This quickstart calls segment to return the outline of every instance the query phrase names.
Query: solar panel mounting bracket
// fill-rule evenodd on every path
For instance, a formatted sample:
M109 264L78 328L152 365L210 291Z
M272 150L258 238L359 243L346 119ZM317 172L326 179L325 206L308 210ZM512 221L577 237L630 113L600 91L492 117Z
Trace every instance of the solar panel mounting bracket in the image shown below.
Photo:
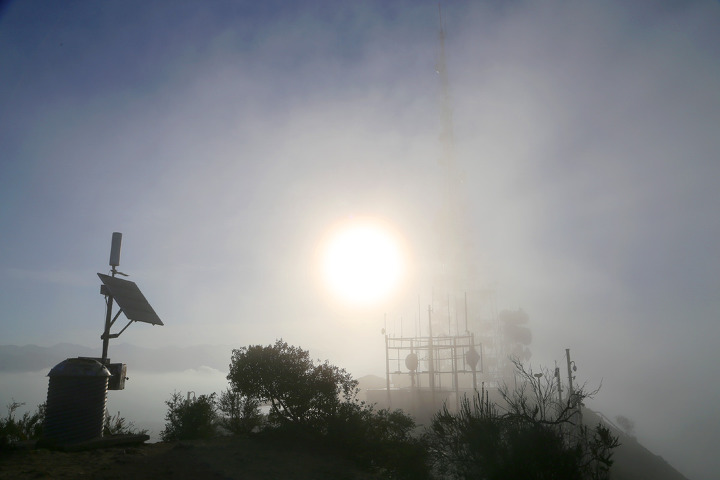
M116 271L113 266L112 276L98 273L98 277L102 280L101 292L106 298L106 312L105 327L101 338L103 342L103 352L102 361L106 362L109 339L117 338L134 322L149 323L153 325L164 325L140 290L134 282L115 277ZM118 333L110 333L110 329L119 317L122 312L129 321ZM117 312L113 317L112 312L114 301L120 306Z

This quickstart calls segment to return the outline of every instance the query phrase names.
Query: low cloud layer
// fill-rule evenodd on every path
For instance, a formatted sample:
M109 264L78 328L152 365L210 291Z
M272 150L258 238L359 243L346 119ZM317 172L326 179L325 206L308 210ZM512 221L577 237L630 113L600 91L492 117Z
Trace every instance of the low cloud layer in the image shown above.
M383 373L383 318L411 325L432 291L433 226L440 200L440 86L437 74L437 5L412 2L364 2L346 6L310 1L281 7L280 3L220 2L177 7L168 3L49 7L31 2L13 2L0 13L0 113L0 294L2 343L48 345L62 341L98 347L104 311L94 272L105 272L112 231L125 234L120 268L138 283L166 326L132 325L122 340L142 345L267 344L281 337L358 374ZM720 421L713 411L718 386L709 381L720 332L717 324L719 275L717 193L720 110L719 4L711 1L633 5L620 2L585 4L514 2L473 4L451 1L442 3L458 165L468 206L465 219L480 282L496 286L499 308L524 308L531 318L533 361L552 366L570 346L582 377L604 384L594 406L610 417L622 414L634 419L639 440L692 478L710 478L720 467L707 446L716 444ZM407 242L415 273L397 296L371 308L349 308L326 294L317 280L317 244L337 220L371 214L395 225Z

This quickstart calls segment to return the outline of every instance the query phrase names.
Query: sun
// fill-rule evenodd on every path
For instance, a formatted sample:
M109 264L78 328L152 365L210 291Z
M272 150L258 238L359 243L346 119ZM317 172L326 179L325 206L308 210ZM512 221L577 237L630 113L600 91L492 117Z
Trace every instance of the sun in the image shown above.
M345 221L331 230L322 250L322 272L325 285L334 294L350 304L366 305L378 302L391 294L400 283L404 270L404 258L399 239L391 230L380 222L369 219Z

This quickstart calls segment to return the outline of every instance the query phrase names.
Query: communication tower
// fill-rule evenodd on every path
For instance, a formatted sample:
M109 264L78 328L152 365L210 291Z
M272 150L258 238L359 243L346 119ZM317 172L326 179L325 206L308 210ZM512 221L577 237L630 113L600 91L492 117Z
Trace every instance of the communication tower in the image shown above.
M482 286L477 274L465 188L465 177L457 165L453 117L452 99L445 52L446 35L441 8L439 4L439 49L436 66L441 88L441 105L440 148L438 182L439 207L433 228L435 236L435 258L432 279L432 292L427 312L427 336L421 336L419 329L415 337L395 336L385 332L386 353L387 403L393 404L392 394L397 396L400 404L412 411L417 411L418 401L431 410L437 406L437 399L446 400L453 395L458 403L462 394L477 390L478 379L491 388L499 385L507 374L510 355L525 360L529 357L530 330L525 326L529 317L522 310L497 312L495 289L491 286ZM395 389L391 395L391 376L394 380ZM418 324L422 324L422 314L418 312Z

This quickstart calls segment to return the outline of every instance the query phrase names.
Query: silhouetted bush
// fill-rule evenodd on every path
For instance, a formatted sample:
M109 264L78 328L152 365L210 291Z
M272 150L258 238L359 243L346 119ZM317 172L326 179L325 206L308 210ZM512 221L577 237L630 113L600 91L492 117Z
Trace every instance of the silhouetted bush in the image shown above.
M342 449L344 454L364 466L382 470L391 478L423 479L429 477L428 457L427 450L421 440L412 434L416 426L415 421L401 410L392 411L385 409L377 410L364 404L347 402L342 405L338 412L328 423L326 440L337 449Z
M103 436L114 435L138 435L147 434L148 430L146 429L137 429L133 422L128 422L125 418L120 416L120 412L113 416L106 412L103 428Z
M315 366L308 352L298 347L291 346L278 339L274 345L263 346L257 345L233 350L228 378L233 391L247 398L270 403L271 410L267 418L272 425L279 425L288 423L305 425L314 428L322 429L325 421L335 415L343 400L348 401L354 398L357 392L357 382L346 371L326 362Z
M219 412L223 414L219 420L220 426L235 434L248 433L261 426L263 421L263 416L259 410L259 400L242 395L238 392L228 388L221 393L217 401L217 405Z
M0 449L6 449L11 447L16 443L24 441L38 440L42 435L42 431L46 407L45 403L40 404L34 413L26 412L18 419L14 418L16 410L25 404L13 400L7 407L7 413L5 417L0 419Z
M163 441L183 440L214 437L217 433L215 423L217 417L215 393L208 395L202 395L196 398L184 398L179 392L174 392L170 399L165 402L168 408L165 418L166 422L164 430L160 434Z
M401 411L376 410L357 400L358 383L348 372L327 362L315 364L307 351L278 339L274 345L263 346L257 345L233 350L228 378L233 392L247 399L271 403L268 424L272 432L264 432L278 442L301 442L318 445L339 452L365 466L384 471L391 478L426 478L428 474L426 450L420 441L411 434L416 425L413 419Z
M426 438L436 470L451 478L500 480L525 479L607 479L612 462L612 452L620 444L605 426L599 425L592 430L580 425L580 410L583 400L596 392L587 393L580 387L562 403L558 402L552 374L535 375L516 362L517 386L512 390L507 387L500 388L502 406L491 403L484 389L474 397L472 403L466 397L457 413L449 412L445 405L434 417ZM545 386L539 381L543 376L546 380Z

